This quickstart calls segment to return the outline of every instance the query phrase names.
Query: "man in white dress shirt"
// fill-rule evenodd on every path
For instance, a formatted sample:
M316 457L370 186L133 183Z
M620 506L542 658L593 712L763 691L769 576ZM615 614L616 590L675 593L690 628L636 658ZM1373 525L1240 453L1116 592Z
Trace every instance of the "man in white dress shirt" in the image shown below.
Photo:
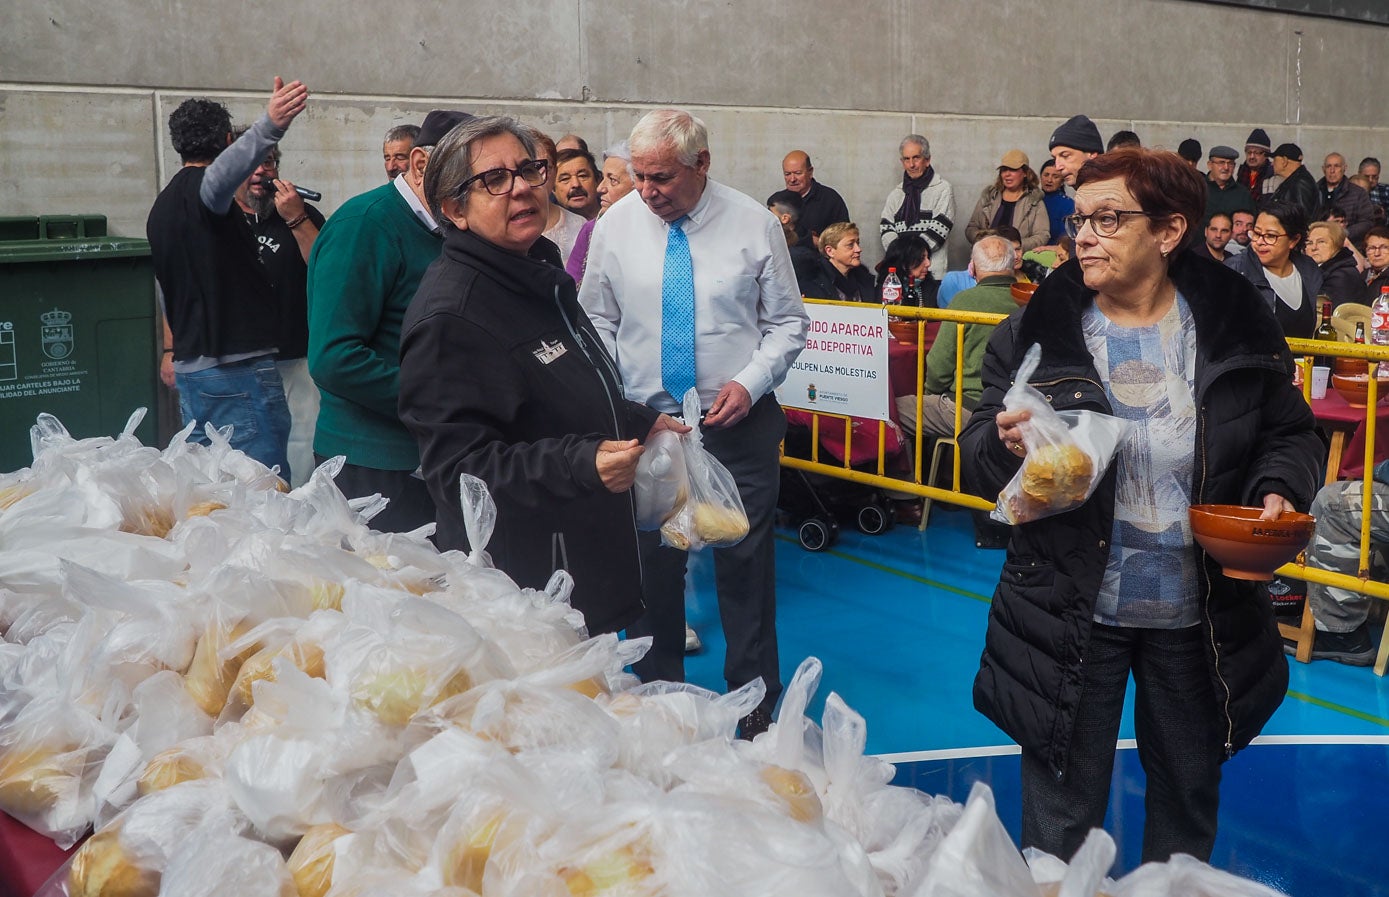
M766 729L781 688L776 641L773 521L779 488L779 444L785 432L785 418L772 393L804 346L808 323L780 222L759 202L708 178L710 158L706 126L686 112L668 109L649 112L632 131L630 142L636 190L610 207L594 233L579 299L619 366L627 398L679 416L685 384L697 386L702 405L704 446L733 473L750 520L750 534L736 546L713 550L720 612L727 645L724 676L731 690L761 676L768 690L763 704L741 722L740 733L747 739ZM657 533L642 533L645 617L627 631L629 636L652 635L654 647L635 669L644 680L683 681L685 553L660 545Z

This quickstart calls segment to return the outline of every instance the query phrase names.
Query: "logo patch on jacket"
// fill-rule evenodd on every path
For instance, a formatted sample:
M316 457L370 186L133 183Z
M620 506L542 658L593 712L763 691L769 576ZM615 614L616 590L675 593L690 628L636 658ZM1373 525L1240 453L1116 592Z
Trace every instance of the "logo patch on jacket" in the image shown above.
M558 340L552 342L550 341L542 340L539 346L533 350L534 356L543 364L547 365L566 354L567 348Z

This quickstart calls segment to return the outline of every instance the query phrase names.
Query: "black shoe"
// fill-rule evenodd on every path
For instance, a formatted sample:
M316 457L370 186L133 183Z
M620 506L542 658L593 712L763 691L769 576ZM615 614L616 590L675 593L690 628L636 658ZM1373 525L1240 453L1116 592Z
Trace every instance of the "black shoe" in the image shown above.
M738 731L738 738L742 740L751 741L757 736L767 731L772 723L771 713L759 707L740 720Z
M1332 660L1343 664L1362 667L1372 665L1376 658L1376 650L1369 634L1368 623L1362 623L1350 632L1330 632L1317 630L1314 634L1313 649L1311 653L1311 660Z

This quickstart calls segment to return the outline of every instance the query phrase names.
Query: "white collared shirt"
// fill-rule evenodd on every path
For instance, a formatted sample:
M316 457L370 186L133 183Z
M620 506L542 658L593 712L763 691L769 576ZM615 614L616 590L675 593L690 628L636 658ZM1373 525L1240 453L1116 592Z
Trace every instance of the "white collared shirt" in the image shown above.
M744 386L755 402L778 386L805 344L808 321L780 222L760 202L709 179L702 195L681 226L689 242L695 285L696 375L702 406L707 411L722 388L732 379ZM610 207L595 226L579 298L620 369L627 398L669 413L680 413L679 397L671 397L662 386L661 346L663 269L669 225L648 209L636 190Z
M430 212L421 202L413 190L406 181L406 176L402 174L391 181L414 213L431 232L436 234L440 233L440 227Z

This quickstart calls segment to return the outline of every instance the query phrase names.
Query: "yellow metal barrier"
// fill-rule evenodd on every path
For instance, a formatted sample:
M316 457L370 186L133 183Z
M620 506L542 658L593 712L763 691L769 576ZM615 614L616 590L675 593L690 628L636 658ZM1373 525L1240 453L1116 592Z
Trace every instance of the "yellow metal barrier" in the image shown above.
M782 455L782 466L981 510L990 510L995 502L961 491L959 446L952 453L951 489L944 489L923 481L923 437L920 430L914 435L910 479L889 474L885 450L887 423L878 423L878 453L873 474L851 467L852 419L846 416L812 411L812 446L810 459ZM1369 507L1377 420L1373 411L1378 401L1378 364L1389 361L1389 347L1289 338L1288 343L1294 355L1301 357L1304 397L1310 402L1312 356L1365 359L1369 376L1366 412L1362 507ZM1277 572L1284 576L1358 592L1389 601L1389 583L1369 579L1370 517L1365 515L1361 524L1359 570L1355 576L1305 566L1301 561L1283 566ZM909 307L893 307L893 317L917 322L915 397L918 422L921 418L926 351L923 347L925 324L931 320L997 326L1007 315ZM820 418L842 421L844 429L845 460L837 465L820 461ZM964 424L963 395L964 327L955 328L956 349L955 397L957 436ZM1311 608L1305 610L1302 627L1285 626L1283 634L1299 642L1298 660L1308 660L1311 648ZM1389 665L1389 639L1384 638L1374 671L1382 676ZM829 300L806 299L808 304L862 307L860 303ZM1336 471L1330 471L1327 479L1334 479Z

